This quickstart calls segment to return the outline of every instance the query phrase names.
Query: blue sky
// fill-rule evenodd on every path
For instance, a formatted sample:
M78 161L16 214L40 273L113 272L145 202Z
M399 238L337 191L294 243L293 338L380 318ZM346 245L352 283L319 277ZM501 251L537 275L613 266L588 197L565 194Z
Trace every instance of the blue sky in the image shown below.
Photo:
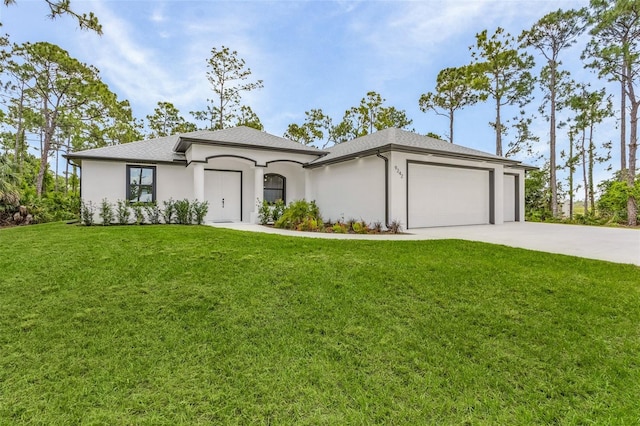
M185 118L190 119L189 111L203 109L212 94L205 76L206 62L212 47L226 46L237 51L251 69L255 78L264 80L264 88L244 95L243 101L253 108L270 134L282 135L291 122L303 123L305 110L321 108L338 122L346 109L359 103L368 91L377 91L387 100L386 105L405 110L413 122L412 127L419 133L434 132L444 136L448 130L448 120L433 113L423 113L417 108L420 94L433 90L437 73L445 67L465 65L470 61L469 46L475 42L475 34L485 29L492 33L499 25L516 36L549 11L585 6L588 1L556 0L341 1L90 1L71 0L75 10L95 12L103 26L104 36L79 30L71 18L66 17L51 21L46 18L47 8L43 0L18 0L17 5L0 8L3 30L16 42L45 40L60 45L73 56L100 69L103 79L120 98L129 100L138 119L150 114L158 101L169 101L178 107ZM487 123L495 117L492 105L487 103L466 108L456 116L455 143L490 152L494 151L494 134ZM582 41L564 57L565 66L578 81L592 81L595 88L607 85L583 67L578 57L583 47ZM599 129L598 138L616 141L615 119ZM533 128L544 143L548 137L548 124L539 118ZM610 176L600 165L598 179ZM613 166L619 166L618 152L614 149ZM545 154L545 143L537 146L539 153ZM536 162L521 155L520 160ZM612 93L617 95L618 89L612 85Z

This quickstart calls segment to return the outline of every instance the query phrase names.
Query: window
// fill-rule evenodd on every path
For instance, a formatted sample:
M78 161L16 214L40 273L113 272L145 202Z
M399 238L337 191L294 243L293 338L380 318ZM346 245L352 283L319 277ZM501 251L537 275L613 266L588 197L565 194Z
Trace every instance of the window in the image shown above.
M264 177L264 199L268 204L272 204L279 200L285 201L285 177L278 174L266 174Z
M155 202L156 194L155 182L156 182L156 166L135 166L127 165L127 200L133 203L139 202L146 203Z

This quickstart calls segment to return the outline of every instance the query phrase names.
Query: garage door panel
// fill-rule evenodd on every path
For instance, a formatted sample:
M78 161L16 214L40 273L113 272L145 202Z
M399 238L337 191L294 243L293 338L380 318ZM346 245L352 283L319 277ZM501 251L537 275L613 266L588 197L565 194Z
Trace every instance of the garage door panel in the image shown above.
M490 222L490 175L488 170L420 164L409 164L408 183L408 226L412 228L480 224L486 224Z
M516 177L513 175L504 175L504 196L503 200L504 210L504 222L511 222L516 221Z

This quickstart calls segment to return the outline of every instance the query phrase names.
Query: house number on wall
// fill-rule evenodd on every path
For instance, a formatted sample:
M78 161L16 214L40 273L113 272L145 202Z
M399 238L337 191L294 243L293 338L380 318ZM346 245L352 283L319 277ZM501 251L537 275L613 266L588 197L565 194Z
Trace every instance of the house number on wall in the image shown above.
M394 165L395 172L396 170L397 174L399 174L401 179L403 179L403 174L402 172L397 165L395 166Z

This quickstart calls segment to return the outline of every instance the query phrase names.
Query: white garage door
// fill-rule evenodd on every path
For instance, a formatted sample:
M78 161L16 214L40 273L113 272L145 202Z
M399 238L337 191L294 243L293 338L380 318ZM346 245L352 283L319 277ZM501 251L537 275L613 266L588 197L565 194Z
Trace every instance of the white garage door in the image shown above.
M408 167L408 227L412 228L482 224L490 223L490 174L488 170L410 163Z
M205 221L222 222L241 222L241 172L231 171L221 171L205 170L205 200L209 202L208 211Z
M504 222L512 222L516 221L516 177L513 175L504 175L504 198L503 196L504 204Z

